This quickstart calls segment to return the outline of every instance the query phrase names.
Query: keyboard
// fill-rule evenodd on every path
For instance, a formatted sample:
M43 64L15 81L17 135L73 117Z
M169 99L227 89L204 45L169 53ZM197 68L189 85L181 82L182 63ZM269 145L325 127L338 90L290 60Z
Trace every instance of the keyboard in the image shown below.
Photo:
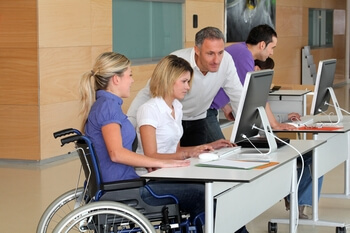
M297 121L291 121L283 122L289 124L290 124L296 127L302 127L312 125L314 122L315 121L311 118L305 118L303 119L303 118Z
M216 149L212 152L209 153L214 153L218 155L219 158L222 157L231 155L240 151L241 147L239 146L235 146L237 147L225 147L218 149Z

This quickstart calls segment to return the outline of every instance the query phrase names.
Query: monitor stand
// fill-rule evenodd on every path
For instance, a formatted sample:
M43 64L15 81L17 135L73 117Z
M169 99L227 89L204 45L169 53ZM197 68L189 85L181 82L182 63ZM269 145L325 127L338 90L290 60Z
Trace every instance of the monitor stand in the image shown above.
M330 93L332 102L334 106L336 112L337 118L337 122L332 122L330 119L326 122L315 122L318 123L325 123L333 125L336 125L342 122L343 120L343 115L341 111L341 109L337 100L336 96L332 87L328 87L327 89ZM325 104L329 105L330 104L326 102Z
M259 151L255 149L254 151L251 150L247 151L243 151L239 154L238 159L242 160L257 161L264 161L269 162L271 159L269 155L273 152L277 150L277 146L275 138L271 127L265 110L264 107L258 107L257 109L259 113L262 123L264 132L267 139L269 149L268 150L268 151L259 148L260 152ZM252 128L260 129L254 125L253 124Z

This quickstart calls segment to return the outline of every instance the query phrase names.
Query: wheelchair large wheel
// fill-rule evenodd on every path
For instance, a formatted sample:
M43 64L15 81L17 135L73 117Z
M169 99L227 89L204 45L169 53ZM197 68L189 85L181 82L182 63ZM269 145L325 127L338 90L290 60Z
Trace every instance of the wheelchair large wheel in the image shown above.
M84 189L79 187L78 189L74 189L67 192L63 194L54 200L47 208L43 214L41 218L37 227L37 233L45 233L52 232L56 226L64 217L70 213L76 208L84 204L82 197Z
M65 217L57 225L53 232L55 233L80 232L92 232L96 233L103 232L111 232L115 233L120 232L134 232L155 233L156 231L148 219L137 210L122 203L110 201L99 201L82 206L76 209Z

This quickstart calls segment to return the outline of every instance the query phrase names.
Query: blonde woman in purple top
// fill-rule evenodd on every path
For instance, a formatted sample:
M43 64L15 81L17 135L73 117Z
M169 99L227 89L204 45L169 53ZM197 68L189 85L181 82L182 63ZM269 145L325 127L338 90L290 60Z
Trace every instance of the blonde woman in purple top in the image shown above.
M99 163L103 182L109 182L139 178L133 167L139 167L156 168L189 166L190 160L167 159L169 158L158 159L135 153L131 150L136 134L134 128L122 110L123 99L130 96L130 88L133 82L131 66L130 60L121 54L111 52L107 52L100 55L97 59L92 70L84 74L80 84L83 122L83 127L86 135L93 143ZM178 199L180 209L191 214L191 219L204 211L204 201L205 195L204 184L200 183L194 183L162 181L150 181L146 183L156 194L160 195L171 194ZM140 191L141 198L147 203L151 205L161 205L174 203L173 199L169 198L163 199L157 199L145 188L141 186Z

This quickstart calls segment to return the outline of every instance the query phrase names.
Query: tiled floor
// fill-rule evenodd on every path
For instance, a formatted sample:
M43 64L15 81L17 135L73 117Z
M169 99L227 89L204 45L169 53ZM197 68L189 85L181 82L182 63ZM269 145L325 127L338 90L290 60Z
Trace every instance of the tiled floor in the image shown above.
M77 182L80 165L78 159L66 159L52 164L39 167L22 163L5 163L0 160L0 232L8 233L13 232L30 233L35 232L36 226L43 211L50 202L59 195L75 187ZM350 225L350 200L344 199L338 199L320 198L319 218L322 220L329 220L343 222ZM267 222L272 218L287 218L289 213L284 209L284 203L280 201L253 221L246 226L251 233L267 233ZM344 181L343 164L325 175L323 188L323 192L343 192L343 179ZM349 85L335 89L340 106L349 111ZM326 233L335 232L335 227L323 227L303 226L299 225L297 233ZM278 232L288 232L288 225L278 224ZM246 208L254 208L254 202L253 204ZM310 209L307 209L308 214L311 214Z

